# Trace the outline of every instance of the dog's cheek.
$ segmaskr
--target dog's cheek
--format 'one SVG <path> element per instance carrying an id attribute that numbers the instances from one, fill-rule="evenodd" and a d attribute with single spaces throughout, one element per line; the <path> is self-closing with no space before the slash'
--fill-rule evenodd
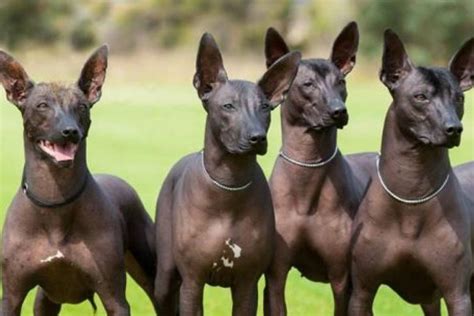
<path id="1" fill-rule="evenodd" d="M 26 115 L 24 121 L 24 129 L 26 132 L 27 137 L 33 140 L 39 137 L 45 135 L 48 130 L 49 124 L 46 117 L 43 115 L 33 113 L 33 115 Z"/>

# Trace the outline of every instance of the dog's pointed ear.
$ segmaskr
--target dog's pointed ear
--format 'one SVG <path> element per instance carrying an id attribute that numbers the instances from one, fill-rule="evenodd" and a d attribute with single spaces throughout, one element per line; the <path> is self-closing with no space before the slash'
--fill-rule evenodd
<path id="1" fill-rule="evenodd" d="M 196 63 L 196 72 L 193 79 L 193 84 L 197 91 L 199 96 L 203 101 L 207 99 L 211 91 L 215 88 L 217 84 L 221 84 L 227 82 L 227 75 L 223 64 L 223 60 L 216 42 L 211 34 L 206 33 L 201 37 Z"/>
<path id="2" fill-rule="evenodd" d="M 282 37 L 274 28 L 270 27 L 266 32 L 265 41 L 265 52 L 266 64 L 267 68 L 274 64 L 278 59 L 290 52 L 289 48 Z"/>
<path id="3" fill-rule="evenodd" d="M 474 84 L 474 37 L 467 40 L 464 44 L 455 55 L 454 55 L 449 63 L 449 69 L 452 73 L 457 79 L 459 83 L 462 90 L 466 91 L 472 88 Z"/>
<path id="4" fill-rule="evenodd" d="M 17 61 L 11 56 L 5 52 L 0 50 L 0 81 L 4 88 L 6 92 L 7 98 L 10 102 L 14 104 L 22 111 L 26 99 L 34 84 L 29 78 L 26 72 L 19 62 Z"/>
<path id="5" fill-rule="evenodd" d="M 91 55 L 84 65 L 81 72 L 80 77 L 77 83 L 79 87 L 83 92 L 88 100 L 90 105 L 91 106 L 99 100 L 101 96 L 102 92 L 102 87 L 104 83 L 105 79 L 107 66 L 108 62 L 108 45 L 102 45 Z"/>
<path id="6" fill-rule="evenodd" d="M 384 45 L 382 61 L 382 67 L 380 71 L 380 80 L 387 86 L 390 91 L 396 88 L 400 82 L 414 67 L 410 60 L 402 42 L 396 33 L 389 29 L 384 32 Z"/>
<path id="7" fill-rule="evenodd" d="M 357 23 L 353 21 L 346 25 L 340 33 L 336 39 L 333 45 L 331 54 L 330 59 L 340 70 L 344 75 L 344 76 L 351 72 L 356 62 L 356 56 L 358 48 L 359 40 L 359 33 Z"/>
<path id="8" fill-rule="evenodd" d="M 270 101 L 270 105 L 273 109 L 283 102 L 286 96 L 297 73 L 299 64 L 301 59 L 301 53 L 297 52 L 291 52 L 281 58 L 268 69 L 258 83 L 259 86 L 262 90 L 266 97 Z"/>

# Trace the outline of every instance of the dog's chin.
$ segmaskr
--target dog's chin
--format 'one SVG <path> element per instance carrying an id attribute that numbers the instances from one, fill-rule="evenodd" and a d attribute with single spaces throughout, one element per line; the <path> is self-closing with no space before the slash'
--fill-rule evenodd
<path id="1" fill-rule="evenodd" d="M 267 142 L 263 142 L 265 143 L 261 143 L 254 145 L 249 145 L 251 144 L 245 145 L 239 145 L 238 147 L 234 148 L 227 148 L 227 150 L 230 154 L 239 155 L 265 155 L 267 151 L 267 146 L 268 148 Z"/>
<path id="2" fill-rule="evenodd" d="M 451 148 L 456 147 L 460 145 L 460 137 L 453 137 L 449 138 L 447 137 L 440 139 L 431 139 L 427 137 L 423 136 L 419 136 L 418 139 L 421 144 L 425 146 L 438 147 L 447 148 Z"/>
<path id="3" fill-rule="evenodd" d="M 348 116 L 346 116 L 342 117 L 343 118 L 337 120 L 336 122 L 335 120 L 335 126 L 339 129 L 343 129 L 348 123 Z"/>
<path id="4" fill-rule="evenodd" d="M 460 137 L 456 137 L 452 138 L 448 138 L 443 142 L 440 143 L 434 146 L 449 148 L 448 149 L 452 148 L 457 147 L 460 145 Z"/>
<path id="5" fill-rule="evenodd" d="M 331 128 L 334 127 L 339 128 L 337 129 L 342 129 L 346 124 L 339 123 L 335 122 L 331 122 L 329 123 L 318 124 L 310 126 L 309 126 L 308 130 L 311 132 L 321 133 L 322 132 L 326 131 Z"/>
<path id="6" fill-rule="evenodd" d="M 64 168 L 69 168 L 73 166 L 75 157 L 80 145 L 72 142 L 56 143 L 46 140 L 42 139 L 36 142 L 37 149 L 57 166 Z"/>

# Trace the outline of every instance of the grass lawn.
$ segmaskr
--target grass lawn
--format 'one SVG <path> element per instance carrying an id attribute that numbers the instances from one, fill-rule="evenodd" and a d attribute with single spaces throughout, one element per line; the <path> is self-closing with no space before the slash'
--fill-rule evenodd
<path id="1" fill-rule="evenodd" d="M 140 82 L 113 82 L 106 82 L 102 99 L 92 110 L 92 125 L 88 141 L 88 160 L 91 171 L 95 173 L 111 173 L 126 179 L 139 193 L 149 213 L 154 217 L 154 205 L 162 182 L 170 167 L 184 154 L 202 149 L 205 113 L 191 84 L 161 84 L 152 81 Z M 378 151 L 384 115 L 390 101 L 389 95 L 381 83 L 348 78 L 349 96 L 347 103 L 350 115 L 350 125 L 339 133 L 339 146 L 343 153 L 367 151 Z M 20 114 L 13 105 L 8 104 L 1 88 L 0 100 L 0 225 L 3 226 L 6 209 L 19 185 L 23 163 L 22 124 Z M 294 269 L 290 274 L 286 289 L 287 302 L 290 315 L 331 315 L 333 306 L 329 285 L 313 283 L 301 277 Z M 465 128 L 461 147 L 450 150 L 453 165 L 474 159 L 474 93 L 468 91 L 466 101 Z M 386 287 L 382 287 L 376 299 L 375 310 L 376 315 L 421 315 L 420 308 L 406 303 Z M 205 287 L 205 311 L 207 315 L 230 315 L 230 293 L 227 289 Z M 270 144 L 268 154 L 258 159 L 268 176 L 280 146 L 279 110 L 273 112 L 273 120 L 269 137 Z M 127 289 L 127 296 L 134 315 L 153 315 L 151 305 L 141 290 L 130 280 Z M 89 302 L 78 305 L 64 305 L 63 315 L 93 315 Z M 31 292 L 23 306 L 23 315 L 32 315 L 33 292 Z M 262 314 L 262 291 L 260 291 L 259 314 Z M 105 313 L 100 302 L 98 316 Z M 259 288 L 263 290 L 263 281 Z"/>

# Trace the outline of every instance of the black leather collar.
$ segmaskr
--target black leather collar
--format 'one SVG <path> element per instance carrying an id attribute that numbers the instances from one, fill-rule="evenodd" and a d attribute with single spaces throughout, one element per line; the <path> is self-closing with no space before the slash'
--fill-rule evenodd
<path id="1" fill-rule="evenodd" d="M 85 176 L 83 182 L 78 191 L 73 194 L 62 201 L 58 202 L 54 202 L 44 201 L 37 197 L 29 191 L 28 184 L 26 183 L 26 179 L 25 172 L 23 172 L 22 183 L 22 188 L 24 193 L 30 200 L 34 204 L 39 207 L 48 208 L 57 208 L 71 203 L 79 197 L 84 191 L 87 185 L 89 177 L 88 172 Z"/>

